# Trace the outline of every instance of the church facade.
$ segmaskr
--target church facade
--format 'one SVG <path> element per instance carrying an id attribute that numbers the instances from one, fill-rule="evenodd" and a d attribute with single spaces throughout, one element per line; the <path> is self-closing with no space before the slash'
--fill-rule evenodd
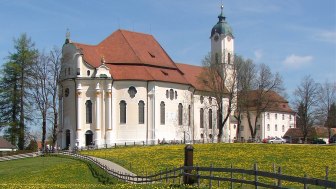
<path id="1" fill-rule="evenodd" d="M 209 95 L 198 82 L 198 76 L 202 71 L 202 67 L 198 66 L 177 63 L 173 61 L 152 35 L 122 30 L 117 30 L 97 45 L 90 45 L 72 42 L 68 36 L 62 50 L 62 59 L 60 79 L 60 129 L 58 141 L 58 145 L 62 148 L 78 146 L 83 147 L 90 145 L 95 145 L 99 147 L 114 145 L 114 143 L 135 142 L 144 142 L 148 144 L 155 144 L 161 141 L 171 142 L 196 140 L 208 142 L 217 140 L 218 130 L 216 124 L 216 112 L 215 99 Z M 226 52 L 233 54 L 234 41 L 231 29 L 222 13 L 218 17 L 218 22 L 211 31 L 211 52 L 219 54 Z M 235 132 L 228 123 L 224 128 L 223 141 L 232 141 L 235 136 Z M 223 63 L 234 62 L 229 58 L 223 59 Z"/>
<path id="2" fill-rule="evenodd" d="M 199 82 L 198 77 L 204 71 L 202 67 L 174 62 L 152 35 L 124 30 L 118 30 L 96 45 L 90 45 L 72 42 L 68 35 L 62 50 L 62 58 L 60 78 L 59 105 L 60 128 L 57 142 L 59 147 L 64 148 L 77 146 L 81 148 L 92 144 L 99 148 L 112 146 L 116 143 L 135 142 L 150 144 L 156 144 L 160 142 L 168 142 L 192 141 L 209 142 L 216 141 L 218 133 L 217 122 L 217 109 L 215 99 Z M 234 37 L 231 28 L 224 18 L 223 10 L 218 17 L 218 21 L 211 30 L 211 58 L 215 61 L 225 64 L 224 68 L 229 68 L 233 64 L 234 46 Z M 233 142 L 237 135 L 237 126 L 232 120 L 233 112 L 223 129 L 222 142 Z M 223 107 L 228 107 L 228 99 L 223 99 Z M 228 73 L 232 73 L 232 70 L 222 70 Z"/>

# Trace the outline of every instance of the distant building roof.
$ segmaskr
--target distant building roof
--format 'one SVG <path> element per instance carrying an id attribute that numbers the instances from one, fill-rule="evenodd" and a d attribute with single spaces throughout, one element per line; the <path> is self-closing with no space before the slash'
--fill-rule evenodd
<path id="1" fill-rule="evenodd" d="M 288 102 L 287 100 L 274 91 L 268 91 L 266 94 L 265 92 L 263 97 L 268 104 L 264 106 L 266 106 L 266 111 L 271 111 L 284 112 L 293 113 L 294 111 L 289 107 Z M 243 95 L 245 95 L 249 98 L 245 98 L 249 101 L 247 102 L 249 105 L 249 109 L 252 110 L 256 109 L 256 103 L 258 102 L 258 98 L 260 97 L 261 90 L 253 90 L 249 91 L 245 94 L 240 93 L 238 94 L 238 98 L 239 98 Z"/>
<path id="2" fill-rule="evenodd" d="M 5 139 L 2 137 L 0 137 L 0 149 L 15 149 L 17 148 Z"/>
<path id="3" fill-rule="evenodd" d="M 309 128 L 307 137 L 312 138 L 327 138 L 329 137 L 328 128 L 326 127 L 319 126 L 315 126 L 310 128 Z M 299 128 L 292 128 L 288 129 L 284 136 L 289 136 L 293 138 L 299 138 L 303 137 L 303 133 L 301 129 Z M 331 128 L 331 136 L 335 134 L 336 134 L 336 128 Z"/>

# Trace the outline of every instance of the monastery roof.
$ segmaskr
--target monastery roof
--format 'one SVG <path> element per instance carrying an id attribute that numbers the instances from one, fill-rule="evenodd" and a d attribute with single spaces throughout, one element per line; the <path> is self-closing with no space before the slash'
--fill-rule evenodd
<path id="1" fill-rule="evenodd" d="M 268 111 L 272 111 L 287 112 L 292 113 L 293 111 L 289 106 L 287 100 L 274 91 L 270 91 L 264 94 L 266 95 L 263 97 L 266 99 L 264 100 L 269 102 L 266 109 Z M 248 98 L 247 97 L 248 101 L 251 110 L 253 110 L 255 102 L 256 104 L 257 102 L 257 101 L 260 95 L 258 95 L 262 92 L 259 90 L 251 90 L 245 94 Z M 242 95 L 241 92 L 238 97 Z"/>
<path id="2" fill-rule="evenodd" d="M 152 35 L 151 35 L 123 30 L 117 30 L 97 45 L 89 45 L 77 43 L 72 43 L 82 52 L 84 61 L 93 66 L 98 68 L 101 64 L 102 57 L 105 61 L 105 65 L 109 67 L 112 77 L 116 80 L 142 80 L 149 81 L 153 80 L 158 81 L 162 81 L 185 84 L 190 84 L 183 76 L 183 73 L 172 60 L 169 56 Z"/>

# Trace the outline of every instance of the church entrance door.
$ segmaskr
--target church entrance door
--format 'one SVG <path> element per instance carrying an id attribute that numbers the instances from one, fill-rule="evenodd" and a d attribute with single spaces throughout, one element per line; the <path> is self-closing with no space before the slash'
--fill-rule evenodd
<path id="1" fill-rule="evenodd" d="M 66 130 L 66 144 L 65 148 L 68 149 L 70 145 L 70 130 Z"/>
<path id="2" fill-rule="evenodd" d="M 89 131 L 86 131 L 85 135 L 85 139 L 86 143 L 85 141 L 86 146 L 93 145 L 93 132 L 91 130 L 87 130 Z"/>

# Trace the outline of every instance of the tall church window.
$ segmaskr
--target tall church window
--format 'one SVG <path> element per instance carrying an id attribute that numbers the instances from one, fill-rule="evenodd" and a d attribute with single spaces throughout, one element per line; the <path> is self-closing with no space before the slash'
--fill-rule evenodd
<path id="1" fill-rule="evenodd" d="M 200 110 L 200 128 L 204 128 L 204 110 L 202 107 Z"/>
<path id="2" fill-rule="evenodd" d="M 160 121 L 161 125 L 164 125 L 165 123 L 165 103 L 162 101 L 161 100 L 160 107 Z"/>
<path id="3" fill-rule="evenodd" d="M 179 102 L 178 109 L 178 125 L 182 125 L 183 119 L 183 105 L 180 103 Z"/>
<path id="4" fill-rule="evenodd" d="M 231 64 L 231 53 L 228 53 L 228 64 Z"/>
<path id="5" fill-rule="evenodd" d="M 188 109 L 188 126 L 192 125 L 191 124 L 191 107 L 189 104 Z"/>
<path id="6" fill-rule="evenodd" d="M 138 106 L 138 112 L 139 120 L 139 124 L 144 124 L 144 101 L 140 100 L 142 101 L 139 101 Z"/>
<path id="7" fill-rule="evenodd" d="M 86 106 L 86 123 L 92 123 L 92 104 L 91 100 L 87 100 L 85 104 Z"/>
<path id="8" fill-rule="evenodd" d="M 212 129 L 212 109 L 209 109 L 209 118 L 208 116 L 209 120 L 209 129 Z"/>
<path id="9" fill-rule="evenodd" d="M 123 100 L 121 101 L 120 102 L 120 122 L 121 124 L 125 124 L 126 122 L 126 105 L 127 105 L 125 101 Z"/>
<path id="10" fill-rule="evenodd" d="M 87 76 L 90 76 L 90 70 L 87 70 Z"/>

